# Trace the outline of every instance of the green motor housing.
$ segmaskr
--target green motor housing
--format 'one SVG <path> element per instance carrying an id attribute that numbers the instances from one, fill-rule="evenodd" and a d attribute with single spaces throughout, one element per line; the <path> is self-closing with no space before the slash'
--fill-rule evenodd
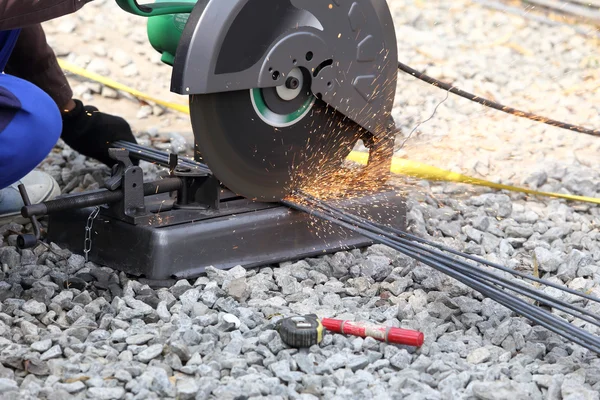
<path id="1" fill-rule="evenodd" d="M 172 67 L 181 36 L 190 14 L 184 13 L 182 14 L 168 14 L 149 17 L 147 23 L 147 35 L 150 43 L 155 50 L 162 54 L 161 61 Z M 161 3 L 179 3 L 183 2 L 190 3 L 195 3 L 199 0 L 157 0 Z"/>

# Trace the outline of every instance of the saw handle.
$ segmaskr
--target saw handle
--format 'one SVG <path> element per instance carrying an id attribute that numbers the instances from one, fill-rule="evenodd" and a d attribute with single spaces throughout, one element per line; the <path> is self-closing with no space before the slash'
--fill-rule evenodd
<path id="1" fill-rule="evenodd" d="M 17 240 L 17 246 L 21 249 L 25 249 L 30 248 L 36 245 L 38 241 L 41 237 L 41 226 L 36 217 L 33 215 L 29 217 L 31 221 L 34 233 L 35 234 L 22 234 L 18 235 Z M 24 185 L 20 184 L 18 187 L 20 193 L 25 207 L 31 206 L 31 203 L 28 194 Z"/>
<path id="2" fill-rule="evenodd" d="M 66 210 L 79 209 L 94 206 L 116 203 L 123 199 L 124 195 L 123 190 L 118 190 L 112 191 L 105 189 L 100 189 L 82 194 L 73 194 L 41 203 L 27 205 L 21 208 L 21 215 L 26 218 L 37 217 L 58 213 Z M 144 196 L 149 196 L 179 190 L 183 181 L 179 178 L 167 178 L 155 181 L 143 183 L 143 190 Z"/>
<path id="3" fill-rule="evenodd" d="M 129 13 L 140 16 L 149 17 L 171 14 L 184 14 L 191 13 L 196 3 L 194 2 L 160 2 L 148 4 L 140 4 L 135 0 L 116 0 L 116 2 L 120 8 Z"/>

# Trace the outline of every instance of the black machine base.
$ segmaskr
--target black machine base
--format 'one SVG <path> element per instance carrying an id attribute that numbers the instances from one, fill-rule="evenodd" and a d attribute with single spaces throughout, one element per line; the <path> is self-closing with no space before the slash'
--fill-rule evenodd
<path id="1" fill-rule="evenodd" d="M 161 213 L 160 208 L 168 197 L 158 195 L 145 198 L 148 204 L 153 204 L 159 223 L 145 224 L 132 224 L 112 217 L 107 213 L 99 212 L 93 221 L 91 232 L 91 248 L 88 254 L 89 261 L 139 277 L 151 280 L 186 279 L 194 278 L 204 273 L 206 267 L 211 266 L 218 269 L 229 269 L 239 265 L 247 268 L 264 266 L 286 261 L 290 261 L 371 245 L 371 240 L 302 212 L 292 210 L 279 204 L 254 202 L 225 193 L 221 196 L 219 208 L 207 211 L 174 209 Z M 347 202 L 348 209 L 362 216 L 401 230 L 406 230 L 406 212 L 404 198 L 393 191 L 366 195 L 361 199 L 354 198 Z M 84 254 L 86 224 L 95 207 L 89 207 L 60 212 L 49 215 L 47 240 L 78 254 Z M 344 207 L 344 202 L 337 202 L 338 206 Z"/>

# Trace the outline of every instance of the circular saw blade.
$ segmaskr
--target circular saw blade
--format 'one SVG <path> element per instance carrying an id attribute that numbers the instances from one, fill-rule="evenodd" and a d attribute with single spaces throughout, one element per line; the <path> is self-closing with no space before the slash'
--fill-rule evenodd
<path id="1" fill-rule="evenodd" d="M 337 170 L 362 135 L 360 127 L 308 92 L 304 102 L 293 113 L 286 109 L 280 113 L 269 111 L 267 104 L 270 96 L 268 92 L 277 88 L 270 88 L 216 93 L 190 96 L 190 111 L 197 149 L 205 162 L 220 181 L 233 192 L 250 199 L 268 202 L 279 202 L 295 189 L 316 183 L 320 178 Z"/>

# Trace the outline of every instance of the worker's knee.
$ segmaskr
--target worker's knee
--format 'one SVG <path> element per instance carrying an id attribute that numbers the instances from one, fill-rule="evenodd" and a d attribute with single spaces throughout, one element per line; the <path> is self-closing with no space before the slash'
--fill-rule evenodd
<path id="1" fill-rule="evenodd" d="M 0 188 L 5 187 L 19 180 L 41 163 L 50 152 L 60 137 L 62 129 L 62 120 L 60 112 L 55 102 L 43 91 L 31 83 L 9 75 L 0 75 L 0 86 L 5 94 L 5 99 L 0 106 L 2 113 L 8 122 L 0 132 Z M 16 107 L 11 111 L 5 104 L 15 103 Z"/>

